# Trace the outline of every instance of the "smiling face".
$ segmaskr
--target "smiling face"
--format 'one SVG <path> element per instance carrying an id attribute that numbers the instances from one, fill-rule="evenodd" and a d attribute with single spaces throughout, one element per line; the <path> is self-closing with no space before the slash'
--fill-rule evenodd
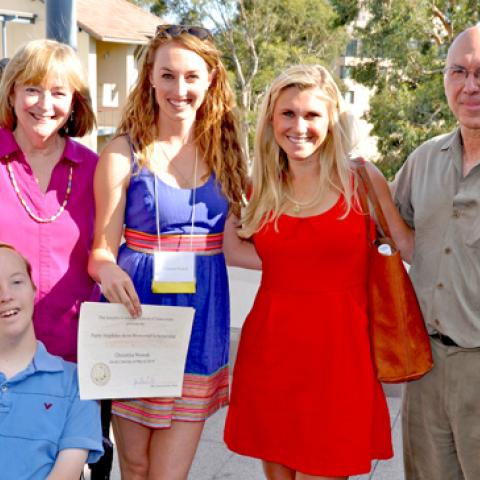
<path id="1" fill-rule="evenodd" d="M 480 129 L 480 86 L 478 82 L 474 77 L 473 72 L 477 72 L 480 67 L 480 28 L 474 26 L 459 35 L 450 48 L 447 59 L 446 67 L 461 67 L 470 71 L 468 78 L 464 81 L 457 82 L 452 80 L 451 76 L 447 73 L 444 78 L 445 91 L 448 102 L 450 108 L 462 127 L 475 130 Z"/>
<path id="2" fill-rule="evenodd" d="M 53 76 L 48 78 L 40 85 L 16 84 L 11 102 L 17 119 L 17 124 L 16 129 L 21 130 L 24 135 L 34 143 L 40 140 L 45 141 L 57 134 L 67 121 L 70 115 L 74 91 L 72 87 L 58 76 Z"/>
<path id="3" fill-rule="evenodd" d="M 159 47 L 155 54 L 150 80 L 155 92 L 155 96 L 160 112 L 160 121 L 172 121 L 195 120 L 196 114 L 203 102 L 212 78 L 212 73 L 208 72 L 207 64 L 198 54 L 174 41 L 170 41 Z"/>
<path id="4" fill-rule="evenodd" d="M 29 333 L 33 335 L 33 330 L 32 319 L 34 306 L 35 290 L 29 275 L 25 261 L 18 253 L 8 248 L 0 248 L 0 340 L 15 340 Z"/>
<path id="5" fill-rule="evenodd" d="M 313 160 L 318 159 L 319 149 L 327 137 L 329 124 L 328 106 L 323 93 L 318 87 L 303 89 L 296 87 L 289 87 L 282 91 L 277 99 L 273 110 L 272 121 L 272 126 L 275 139 L 279 146 L 287 155 L 289 162 Z"/>

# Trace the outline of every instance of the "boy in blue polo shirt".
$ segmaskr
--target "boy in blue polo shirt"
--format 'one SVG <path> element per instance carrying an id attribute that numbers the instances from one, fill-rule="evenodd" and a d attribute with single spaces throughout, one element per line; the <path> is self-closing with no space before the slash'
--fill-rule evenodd
<path id="1" fill-rule="evenodd" d="M 48 353 L 42 343 L 36 341 L 32 322 L 35 288 L 31 279 L 31 268 L 27 261 L 9 245 L 0 243 L 0 478 L 8 480 L 79 480 L 85 461 L 96 462 L 103 452 L 99 408 L 97 402 L 79 400 L 76 366 Z"/>

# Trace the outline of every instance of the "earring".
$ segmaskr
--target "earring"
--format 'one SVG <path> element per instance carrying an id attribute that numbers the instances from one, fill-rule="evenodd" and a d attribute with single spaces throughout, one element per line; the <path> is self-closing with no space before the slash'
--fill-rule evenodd
<path id="1" fill-rule="evenodd" d="M 71 113 L 63 129 L 66 135 L 70 135 L 73 131 L 74 123 L 75 116 L 74 118 L 74 110 L 72 109 Z"/>

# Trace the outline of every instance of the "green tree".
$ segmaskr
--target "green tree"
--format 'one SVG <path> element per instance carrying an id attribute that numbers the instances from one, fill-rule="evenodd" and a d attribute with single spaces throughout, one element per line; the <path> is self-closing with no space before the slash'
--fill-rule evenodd
<path id="1" fill-rule="evenodd" d="M 127 0 L 143 8 L 147 8 L 150 12 L 160 17 L 167 14 L 169 10 L 169 5 L 168 0 Z"/>
<path id="2" fill-rule="evenodd" d="M 450 130 L 455 126 L 455 120 L 449 110 L 444 96 L 442 71 L 448 47 L 455 35 L 466 27 L 479 21 L 480 1 L 470 0 L 332 0 L 332 6 L 336 9 L 340 22 L 347 23 L 356 18 L 361 7 L 366 11 L 368 20 L 364 26 L 357 26 L 354 30 L 354 35 L 360 42 L 362 50 L 359 65 L 353 69 L 353 78 L 359 82 L 374 89 L 369 111 L 364 118 L 373 125 L 372 134 L 377 136 L 380 155 L 379 166 L 387 177 L 391 178 L 403 163 L 410 152 L 427 139 Z"/>
<path id="3" fill-rule="evenodd" d="M 175 13 L 182 22 L 187 23 L 192 19 L 212 27 L 217 44 L 224 55 L 224 61 L 231 74 L 232 81 L 235 87 L 243 127 L 245 152 L 249 152 L 256 110 L 261 96 L 272 78 L 288 65 L 301 62 L 310 63 L 321 63 L 332 69 L 346 42 L 346 34 L 328 0 L 179 0 L 170 2 L 171 13 Z"/>

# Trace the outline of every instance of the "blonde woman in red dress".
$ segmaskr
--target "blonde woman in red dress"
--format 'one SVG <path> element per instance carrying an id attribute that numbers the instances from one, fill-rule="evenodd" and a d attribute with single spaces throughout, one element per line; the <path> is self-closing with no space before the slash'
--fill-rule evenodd
<path id="1" fill-rule="evenodd" d="M 229 448 L 235 452 L 262 459 L 266 478 L 274 480 L 334 479 L 369 472 L 372 460 L 390 458 L 392 454 L 389 414 L 382 387 L 375 377 L 370 352 L 366 299 L 367 253 L 366 223 L 356 199 L 356 180 L 349 154 L 351 146 L 351 129 L 340 93 L 330 74 L 322 66 L 294 66 L 277 77 L 267 93 L 259 117 L 253 173 L 253 191 L 244 219 L 243 236 L 252 237 L 262 262 L 262 281 L 253 307 L 243 327 L 233 379 L 231 400 L 224 437 Z M 412 246 L 412 235 L 394 207 L 386 182 L 378 170 L 369 163 L 368 170 L 397 243 L 407 258 Z"/>

